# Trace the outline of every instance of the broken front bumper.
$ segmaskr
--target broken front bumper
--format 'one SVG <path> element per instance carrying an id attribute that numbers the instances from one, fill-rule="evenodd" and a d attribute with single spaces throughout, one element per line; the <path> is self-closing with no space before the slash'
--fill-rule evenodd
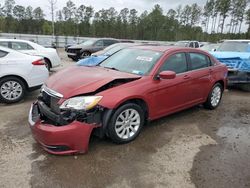
<path id="1" fill-rule="evenodd" d="M 79 153 L 85 153 L 88 151 L 89 139 L 93 129 L 99 126 L 95 124 L 90 124 L 77 121 L 72 122 L 67 125 L 61 126 L 57 126 L 44 122 L 40 117 L 39 107 L 37 103 L 34 103 L 31 107 L 29 115 L 29 121 L 30 127 L 32 131 L 33 137 L 41 144 L 44 149 L 50 153 L 55 154 L 62 154 L 60 155 Z"/>

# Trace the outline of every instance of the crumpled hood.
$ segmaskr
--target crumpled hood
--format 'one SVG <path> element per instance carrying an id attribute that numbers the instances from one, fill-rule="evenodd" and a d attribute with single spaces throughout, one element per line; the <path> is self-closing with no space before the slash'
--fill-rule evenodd
<path id="1" fill-rule="evenodd" d="M 70 98 L 70 97 L 94 92 L 101 87 L 109 83 L 114 80 L 119 79 L 127 79 L 140 78 L 140 76 L 122 72 L 117 71 L 103 68 L 98 66 L 98 67 L 73 66 L 71 66 L 53 75 L 47 80 L 46 85 L 49 88 L 63 95 L 64 97 L 62 98 Z"/>

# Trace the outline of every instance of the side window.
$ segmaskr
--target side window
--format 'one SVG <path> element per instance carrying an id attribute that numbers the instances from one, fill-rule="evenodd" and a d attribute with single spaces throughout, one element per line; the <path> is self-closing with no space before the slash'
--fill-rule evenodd
<path id="1" fill-rule="evenodd" d="M 191 42 L 189 43 L 189 47 L 194 48 L 194 44 L 195 43 Z"/>
<path id="2" fill-rule="evenodd" d="M 195 42 L 195 48 L 199 48 L 200 47 L 198 42 Z"/>
<path id="3" fill-rule="evenodd" d="M 7 55 L 9 53 L 1 50 L 0 51 L 0 58 L 1 58 Z"/>
<path id="4" fill-rule="evenodd" d="M 103 45 L 103 40 L 98 40 L 95 44 L 95 46 L 100 47 L 104 46 Z"/>
<path id="5" fill-rule="evenodd" d="M 9 46 L 8 47 L 8 42 L 6 41 L 2 41 L 0 42 L 0 46 L 2 46 L 8 48 Z"/>
<path id="6" fill-rule="evenodd" d="M 109 46 L 113 44 L 117 43 L 117 41 L 111 40 L 104 40 L 104 46 Z"/>
<path id="7" fill-rule="evenodd" d="M 11 42 L 11 48 L 15 50 L 32 50 L 33 49 L 29 44 L 22 42 Z"/>
<path id="8" fill-rule="evenodd" d="M 177 73 L 175 74 L 186 72 L 188 69 L 187 64 L 186 57 L 185 53 L 178 53 L 176 54 L 175 54 L 169 57 L 164 63 L 160 70 L 160 72 L 163 71 L 173 71 Z"/>
<path id="9" fill-rule="evenodd" d="M 206 56 L 206 55 L 198 53 L 188 53 L 190 54 L 191 66 L 191 70 L 194 70 L 204 68 L 209 66 L 210 65 L 210 61 L 209 57 Z"/>

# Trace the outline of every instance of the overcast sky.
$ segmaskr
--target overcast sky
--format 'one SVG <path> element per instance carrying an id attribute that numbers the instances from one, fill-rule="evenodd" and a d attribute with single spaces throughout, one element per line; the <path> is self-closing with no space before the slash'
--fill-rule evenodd
<path id="1" fill-rule="evenodd" d="M 112 7 L 113 7 L 118 11 L 125 7 L 130 9 L 135 8 L 139 13 L 139 14 L 146 10 L 149 11 L 153 8 L 155 4 L 160 4 L 160 5 L 163 9 L 164 13 L 165 13 L 171 8 L 175 9 L 178 5 L 180 5 L 184 6 L 187 4 L 191 5 L 192 3 L 196 3 L 200 6 L 204 6 L 207 0 L 72 0 L 76 5 L 77 6 L 81 6 L 79 5 L 84 4 L 86 6 L 90 6 L 94 7 L 94 10 L 97 11 L 103 8 L 106 9 Z M 15 0 L 16 4 L 17 4 L 25 6 L 31 6 L 34 8 L 39 6 L 43 9 L 47 19 L 51 19 L 48 0 Z M 56 7 L 56 11 L 63 8 L 68 0 L 57 0 Z M 243 22 L 242 31 L 246 31 L 247 30 L 247 26 Z M 0 0 L 0 3 L 3 4 L 5 0 Z M 229 19 L 226 19 L 226 25 L 229 21 Z"/>
<path id="2" fill-rule="evenodd" d="M 179 4 L 183 5 L 195 3 L 195 2 L 202 6 L 205 4 L 206 0 L 71 0 L 78 6 L 82 4 L 86 6 L 90 6 L 94 7 L 95 11 L 97 11 L 103 8 L 107 9 L 108 8 L 113 7 L 118 11 L 125 7 L 130 9 L 134 8 L 140 12 L 140 13 L 144 11 L 145 10 L 151 10 L 155 4 L 159 4 L 163 8 L 164 12 L 168 12 L 166 11 L 171 8 L 176 8 Z M 49 15 L 48 5 L 49 6 L 48 0 L 15 0 L 16 4 L 24 5 L 26 6 L 30 5 L 33 7 L 41 6 L 48 18 Z M 57 0 L 57 9 L 62 9 L 66 4 L 67 0 Z M 4 0 L 0 1 L 4 2 Z"/>

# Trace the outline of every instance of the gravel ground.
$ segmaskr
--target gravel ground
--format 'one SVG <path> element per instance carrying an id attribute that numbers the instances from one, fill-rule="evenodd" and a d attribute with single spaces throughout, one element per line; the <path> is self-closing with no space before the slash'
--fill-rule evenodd
<path id="1" fill-rule="evenodd" d="M 102 140 L 92 137 L 88 154 L 72 156 L 55 156 L 44 152 L 33 139 L 27 122 L 29 107 L 36 98 L 38 91 L 29 94 L 22 102 L 12 105 L 0 104 L 0 183 L 0 187 L 17 187 L 21 188 L 36 187 L 110 187 L 166 187 L 187 188 L 197 187 L 218 188 L 222 187 L 229 188 L 250 187 L 250 93 L 243 92 L 238 90 L 227 90 L 224 94 L 223 100 L 219 108 L 213 111 L 208 111 L 199 106 L 184 111 L 155 121 L 144 127 L 141 135 L 134 142 L 124 145 L 115 145 L 109 140 Z M 64 66 L 56 69 L 56 71 L 73 64 L 62 50 L 58 50 Z"/>

